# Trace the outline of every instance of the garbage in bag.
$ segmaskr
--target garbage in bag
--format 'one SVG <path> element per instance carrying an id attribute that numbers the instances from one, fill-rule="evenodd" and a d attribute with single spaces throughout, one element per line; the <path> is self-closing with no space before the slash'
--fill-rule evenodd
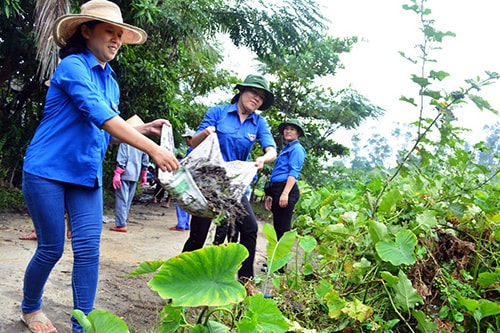
<path id="1" fill-rule="evenodd" d="M 247 212 L 241 203 L 242 196 L 253 179 L 257 170 L 254 162 L 238 161 L 225 162 L 222 157 L 218 139 L 216 133 L 212 133 L 199 145 L 194 149 L 180 162 L 181 166 L 178 170 L 164 175 L 159 175 L 160 182 L 184 210 L 196 216 L 211 218 L 219 217 L 228 222 L 235 222 L 238 217 L 246 216 Z"/>

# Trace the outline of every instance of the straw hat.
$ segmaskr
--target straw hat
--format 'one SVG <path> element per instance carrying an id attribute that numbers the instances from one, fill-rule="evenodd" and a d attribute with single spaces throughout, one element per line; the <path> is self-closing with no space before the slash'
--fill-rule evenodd
<path id="1" fill-rule="evenodd" d="M 133 116 L 127 119 L 126 121 L 130 126 L 134 127 L 142 125 L 144 125 L 144 123 L 140 117 L 136 115 L 133 115 Z"/>
<path id="2" fill-rule="evenodd" d="M 67 14 L 60 17 L 54 23 L 52 31 L 54 40 L 57 45 L 62 47 L 66 44 L 67 40 L 71 38 L 81 24 L 85 22 L 96 20 L 112 24 L 123 28 L 122 44 L 141 44 L 146 41 L 147 35 L 145 31 L 135 26 L 124 23 L 120 8 L 115 3 L 104 0 L 92 0 L 81 5 L 81 14 Z"/>

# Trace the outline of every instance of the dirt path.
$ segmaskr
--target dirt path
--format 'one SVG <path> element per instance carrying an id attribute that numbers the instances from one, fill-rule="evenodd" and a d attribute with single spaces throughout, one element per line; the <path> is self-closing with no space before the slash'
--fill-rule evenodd
<path id="1" fill-rule="evenodd" d="M 113 222 L 103 224 L 99 284 L 95 307 L 113 312 L 124 319 L 132 332 L 150 332 L 159 310 L 164 306 L 163 300 L 145 284 L 152 276 L 144 275 L 131 278 L 125 276 L 142 262 L 149 260 L 164 260 L 179 254 L 188 236 L 188 232 L 171 231 L 167 228 L 176 225 L 175 204 L 173 201 L 171 207 L 167 209 L 155 204 L 136 203 L 132 206 L 128 224 L 129 233 L 110 232 L 109 228 Z M 21 214 L 0 214 L 0 270 L 3 276 L 0 280 L 0 333 L 29 332 L 19 320 L 24 270 L 36 247 L 36 241 L 19 240 L 18 237 L 32 228 L 29 216 Z M 72 307 L 71 276 L 72 256 L 70 241 L 67 241 L 63 257 L 52 272 L 45 289 L 43 303 L 43 309 L 60 332 L 70 332 L 69 320 Z M 266 241 L 262 232 L 262 223 L 259 223 L 259 235 L 255 265 L 255 274 L 259 273 L 263 263 Z M 114 220 L 113 212 L 105 214 L 104 220 Z M 213 239 L 213 234 L 209 234 L 207 242 Z"/>

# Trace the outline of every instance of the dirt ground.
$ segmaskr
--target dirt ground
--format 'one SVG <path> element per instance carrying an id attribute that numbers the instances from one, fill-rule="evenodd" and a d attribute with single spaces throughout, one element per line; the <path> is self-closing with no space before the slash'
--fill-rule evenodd
<path id="1" fill-rule="evenodd" d="M 128 222 L 129 233 L 112 232 L 108 229 L 114 224 L 113 211 L 107 211 L 104 217 L 101 248 L 100 273 L 95 308 L 102 309 L 112 312 L 123 318 L 132 332 L 150 332 L 159 311 L 164 305 L 164 301 L 146 285 L 152 275 L 142 275 L 134 277 L 127 277 L 141 262 L 152 260 L 166 260 L 180 253 L 190 231 L 171 231 L 167 228 L 176 225 L 175 202 L 167 209 L 158 204 L 139 202 L 133 202 Z M 0 333 L 29 332 L 19 320 L 24 271 L 37 246 L 35 241 L 20 240 L 17 238 L 31 229 L 31 218 L 26 214 L 5 213 L 0 215 L 0 270 L 3 276 L 0 280 Z M 71 277 L 72 259 L 71 243 L 67 240 L 64 255 L 52 272 L 45 289 L 43 301 L 43 310 L 52 321 L 59 332 L 71 332 L 70 318 L 72 309 Z M 259 232 L 255 265 L 255 274 L 259 274 L 265 259 L 266 240 L 262 232 L 262 222 L 259 222 Z M 207 243 L 213 239 L 213 230 L 207 239 Z"/>

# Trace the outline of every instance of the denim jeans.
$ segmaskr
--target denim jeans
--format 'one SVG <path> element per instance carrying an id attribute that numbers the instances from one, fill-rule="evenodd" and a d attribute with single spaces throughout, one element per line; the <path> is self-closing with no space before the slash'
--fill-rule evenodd
<path id="1" fill-rule="evenodd" d="M 102 228 L 103 201 L 101 187 L 92 188 L 45 179 L 25 172 L 23 176 L 23 194 L 36 231 L 38 246 L 26 269 L 24 280 L 22 308 L 23 313 L 28 314 L 41 309 L 42 305 L 42 298 L 44 287 L 51 272 L 63 253 L 65 241 L 65 211 L 67 212 L 71 226 L 73 258 L 72 284 L 73 298 L 73 307 L 82 311 L 87 314 L 93 309 L 98 279 L 100 239 Z M 72 316 L 72 330 L 76 333 L 84 333 L 83 329 Z"/>

